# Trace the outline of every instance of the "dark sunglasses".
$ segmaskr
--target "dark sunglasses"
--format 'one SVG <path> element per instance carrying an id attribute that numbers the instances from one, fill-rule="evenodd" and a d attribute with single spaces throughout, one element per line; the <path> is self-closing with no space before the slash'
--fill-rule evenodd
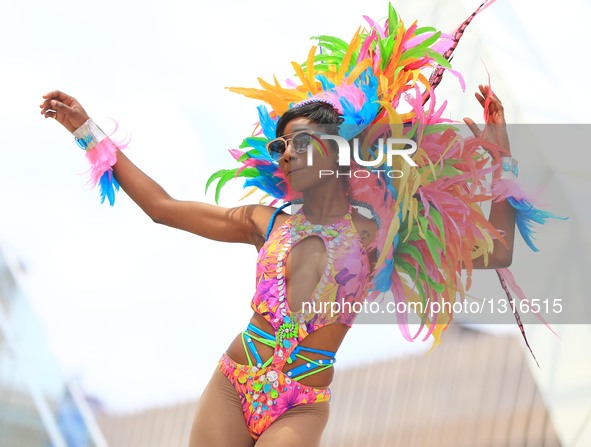
<path id="1" fill-rule="evenodd" d="M 322 144 L 321 140 L 317 137 L 318 133 L 308 130 L 303 130 L 292 133 L 287 139 L 285 136 L 274 139 L 268 142 L 266 145 L 267 150 L 272 159 L 277 162 L 282 159 L 289 143 L 291 140 L 294 150 L 298 153 L 305 153 L 310 145 L 318 144 L 324 148 L 324 144 Z"/>

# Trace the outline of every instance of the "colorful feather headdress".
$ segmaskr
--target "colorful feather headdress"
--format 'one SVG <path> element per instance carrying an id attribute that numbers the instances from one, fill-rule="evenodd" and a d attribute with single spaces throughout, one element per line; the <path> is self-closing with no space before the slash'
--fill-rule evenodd
<path id="1" fill-rule="evenodd" d="M 379 226 L 378 234 L 373 243 L 379 254 L 371 285 L 370 298 L 375 299 L 388 292 L 392 293 L 396 302 L 451 303 L 463 298 L 469 286 L 473 259 L 481 255 L 487 260 L 495 239 L 502 240 L 502 235 L 488 222 L 481 208 L 482 202 L 509 199 L 517 211 L 517 225 L 528 245 L 535 250 L 532 240 L 532 222 L 543 223 L 551 214 L 537 209 L 516 182 L 507 180 L 493 190 L 488 187 L 487 176 L 500 166 L 491 166 L 489 155 L 479 148 L 486 143 L 475 139 L 463 139 L 456 128 L 442 117 L 446 103 L 437 109 L 434 90 L 446 70 L 456 76 L 464 89 L 462 76 L 452 69 L 449 61 L 465 29 L 476 15 L 495 1 L 487 0 L 451 34 L 444 34 L 431 27 L 419 27 L 416 21 L 407 28 L 390 4 L 384 25 L 365 16 L 368 27 L 358 29 L 348 41 L 330 36 L 318 36 L 304 64 L 292 63 L 297 78 L 282 84 L 275 79 L 270 83 L 259 78 L 260 88 L 229 88 L 235 92 L 266 103 L 271 110 L 262 105 L 258 107 L 259 122 L 252 136 L 245 138 L 239 149 L 230 151 L 241 167 L 216 172 L 208 180 L 206 189 L 217 179 L 216 202 L 223 187 L 229 180 L 239 177 L 245 178 L 244 187 L 262 190 L 274 203 L 298 200 L 280 170 L 267 153 L 265 143 L 275 138 L 277 120 L 289 109 L 307 102 L 320 101 L 333 105 L 344 116 L 340 132 L 346 139 L 362 134 L 365 156 L 373 156 L 372 144 L 384 135 L 412 138 L 419 146 L 412 159 L 419 167 L 412 168 L 400 159 L 391 166 L 381 165 L 372 169 L 398 170 L 404 174 L 397 179 L 384 176 L 350 180 L 350 201 L 370 210 Z M 416 334 L 410 334 L 406 314 L 398 314 L 398 322 L 405 338 L 412 340 L 425 332 L 424 339 L 432 335 L 436 344 L 453 316 L 444 310 L 433 314 L 421 313 L 422 325 Z M 524 299 L 507 269 L 499 269 L 498 273 L 510 299 L 509 285 Z M 461 273 L 462 263 L 468 272 L 465 286 Z M 489 151 L 503 151 L 499 147 Z M 397 112 L 404 107 L 406 112 Z"/>

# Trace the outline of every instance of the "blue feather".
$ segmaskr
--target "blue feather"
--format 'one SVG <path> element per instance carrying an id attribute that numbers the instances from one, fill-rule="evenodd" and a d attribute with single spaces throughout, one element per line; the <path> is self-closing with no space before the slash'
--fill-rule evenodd
<path id="1" fill-rule="evenodd" d="M 513 197 L 508 197 L 507 199 L 509 203 L 516 211 L 516 224 L 522 237 L 530 249 L 536 252 L 540 250 L 534 245 L 533 241 L 535 232 L 533 228 L 533 223 L 545 224 L 546 220 L 550 218 L 562 220 L 565 220 L 569 218 L 558 216 L 549 212 L 535 208 L 532 203 L 524 199 L 516 199 Z"/>
<path id="2" fill-rule="evenodd" d="M 275 198 L 279 199 L 283 199 L 286 195 L 286 191 L 280 187 L 278 183 L 276 183 L 272 180 L 267 177 L 263 176 L 259 176 L 254 178 L 249 179 L 244 182 L 244 187 L 249 187 L 253 186 L 261 190 Z"/>
<path id="3" fill-rule="evenodd" d="M 390 290 L 392 282 L 391 277 L 394 270 L 394 260 L 391 258 L 385 260 L 383 266 L 376 274 L 374 279 L 373 286 L 372 290 L 376 290 L 380 292 L 387 292 Z"/>
<path id="4" fill-rule="evenodd" d="M 259 138 L 255 137 L 246 137 L 240 147 L 250 147 L 257 151 L 256 152 L 251 150 L 247 152 L 251 159 L 252 158 L 261 159 L 267 161 L 273 162 L 273 160 L 270 156 L 266 148 L 266 145 L 269 140 L 263 140 Z"/>
<path id="5" fill-rule="evenodd" d="M 108 169 L 110 170 L 104 172 L 99 181 L 101 201 L 101 204 L 104 203 L 105 199 L 108 199 L 110 206 L 113 206 L 115 201 L 115 192 L 119 190 L 119 185 L 114 176 L 112 169 Z"/>
<path id="6" fill-rule="evenodd" d="M 322 86 L 322 90 L 327 92 L 333 90 L 335 86 L 335 84 L 330 81 L 323 75 L 316 75 L 315 78 L 320 82 Z"/>
<path id="7" fill-rule="evenodd" d="M 276 128 L 277 120 L 273 120 L 270 116 L 265 106 L 260 104 L 257 108 L 258 109 L 259 121 L 264 134 L 268 139 L 274 139 L 276 136 Z"/>

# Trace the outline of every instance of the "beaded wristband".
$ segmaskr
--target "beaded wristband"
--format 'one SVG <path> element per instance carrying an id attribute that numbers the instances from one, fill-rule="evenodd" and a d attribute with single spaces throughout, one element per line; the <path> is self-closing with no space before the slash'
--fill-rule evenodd
<path id="1" fill-rule="evenodd" d="M 117 147 L 103 131 L 89 118 L 85 123 L 73 132 L 76 142 L 81 149 L 85 150 L 85 154 L 91 166 L 90 171 L 90 182 L 94 188 L 98 183 L 100 186 L 101 204 L 107 198 L 111 206 L 114 204 L 115 196 L 115 191 L 119 190 L 119 185 L 114 177 L 112 167 L 117 162 Z"/>
<path id="2" fill-rule="evenodd" d="M 518 164 L 517 160 L 511 157 L 501 157 L 501 163 L 502 171 L 500 177 L 502 179 L 514 179 L 518 177 Z"/>
<path id="3" fill-rule="evenodd" d="M 91 149 L 107 137 L 107 136 L 90 117 L 86 122 L 72 133 L 74 136 L 76 142 L 81 149 L 85 150 L 89 150 Z"/>

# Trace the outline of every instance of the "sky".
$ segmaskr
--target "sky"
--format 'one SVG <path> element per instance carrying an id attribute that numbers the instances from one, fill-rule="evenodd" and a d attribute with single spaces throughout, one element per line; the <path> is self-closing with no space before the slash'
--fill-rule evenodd
<path id="1" fill-rule="evenodd" d="M 0 53 L 4 106 L 0 108 L 0 244 L 15 253 L 26 267 L 28 297 L 66 374 L 80 378 L 85 389 L 116 411 L 198 397 L 222 353 L 251 316 L 249 305 L 254 289 L 256 251 L 252 246 L 214 242 L 153 223 L 124 193 L 119 193 L 114 207 L 99 204 L 98 192 L 86 186 L 86 161 L 70 135 L 56 123 L 40 116 L 38 106 L 44 93 L 58 88 L 76 97 L 95 120 L 108 132 L 116 119 L 120 135 L 132 138 L 127 155 L 175 198 L 213 203 L 213 192 L 205 193 L 205 181 L 215 170 L 234 166 L 226 149 L 236 148 L 256 120 L 256 102 L 227 91 L 227 86 L 255 86 L 257 77 L 285 79 L 292 75 L 290 62 L 305 60 L 313 35 L 328 34 L 348 38 L 366 15 L 384 19 L 387 10 L 385 1 L 209 2 L 204 7 L 189 1 L 106 1 L 96 4 L 58 0 L 50 2 L 4 2 L 0 8 Z M 438 90 L 439 98 L 449 100 L 447 116 L 456 119 L 471 115 L 477 122 L 482 110 L 471 93 L 490 76 L 493 87 L 506 106 L 508 119 L 515 123 L 590 123 L 590 111 L 582 107 L 581 88 L 564 83 L 582 56 L 578 49 L 589 8 L 582 0 L 555 2 L 499 1 L 480 15 L 467 30 L 453 63 L 466 77 L 467 93 L 463 93 L 454 77 L 445 80 Z M 338 363 L 345 366 L 403 353 L 425 351 L 431 343 L 406 343 L 394 325 L 355 326 L 339 353 Z M 416 1 L 395 4 L 404 22 L 418 21 L 450 32 L 479 5 L 477 1 Z M 219 205 L 235 206 L 244 193 L 239 184 L 226 187 Z M 590 185 L 581 167 L 570 166 L 584 189 Z M 529 180 L 538 185 L 545 180 L 530 169 Z"/>

